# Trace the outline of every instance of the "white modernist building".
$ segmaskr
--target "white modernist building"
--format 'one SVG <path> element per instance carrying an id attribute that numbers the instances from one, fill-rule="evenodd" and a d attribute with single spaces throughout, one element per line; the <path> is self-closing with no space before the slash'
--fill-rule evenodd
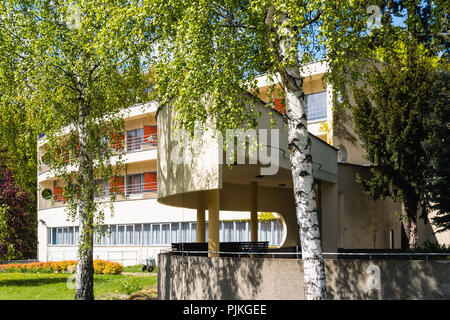
<path id="1" fill-rule="evenodd" d="M 196 181 L 182 198 L 179 184 L 185 177 L 176 173 L 164 174 L 157 180 L 158 134 L 156 119 L 158 104 L 149 103 L 142 106 L 134 106 L 123 112 L 126 131 L 123 136 L 126 169 L 123 177 L 115 177 L 114 183 L 123 193 L 114 204 L 114 215 L 106 213 L 104 223 L 109 229 L 109 235 L 96 239 L 93 258 L 120 262 L 126 265 L 141 264 L 148 258 L 156 257 L 159 251 L 170 248 L 172 243 L 197 242 L 197 206 L 175 201 L 191 197 L 204 181 Z M 371 248 L 403 248 L 401 223 L 393 213 L 402 210 L 401 205 L 388 200 L 374 201 L 362 192 L 361 187 L 355 181 L 355 174 L 367 174 L 369 164 L 363 157 L 363 149 L 357 144 L 348 143 L 340 134 L 343 124 L 339 125 L 333 114 L 333 89 L 324 80 L 327 68 L 326 64 L 319 62 L 303 66 L 304 89 L 309 131 L 313 139 L 314 172 L 317 183 L 316 197 L 323 233 L 324 250 Z M 247 208 L 251 198 L 247 189 L 252 183 L 263 189 L 269 187 L 292 196 L 289 190 L 283 190 L 291 187 L 290 165 L 285 162 L 285 168 L 272 177 L 257 177 L 252 166 L 237 166 L 230 172 L 224 169 L 220 178 L 225 187 L 221 192 L 243 190 L 227 198 L 225 193 L 221 198 L 218 230 L 214 217 L 214 234 L 219 233 L 220 242 L 251 241 L 251 228 L 257 224 L 257 241 L 269 241 L 269 246 L 280 247 L 298 245 L 298 232 L 293 205 L 293 200 L 265 199 L 262 192 L 259 201 L 277 203 L 269 209 L 281 214 L 274 214 L 274 219 L 255 222 L 249 211 L 231 211 Z M 77 253 L 78 223 L 67 219 L 61 183 L 43 162 L 38 171 L 38 259 L 42 261 L 75 260 Z M 267 77 L 261 75 L 258 79 L 260 104 L 273 103 L 273 108 L 284 113 L 284 102 L 281 94 L 275 90 L 269 100 L 267 93 L 272 92 Z M 169 150 L 166 139 L 170 126 L 167 116 L 160 116 L 160 166 L 160 172 L 168 172 L 167 154 Z M 450 233 L 437 234 L 430 223 L 419 221 L 420 244 L 427 239 L 439 243 L 450 243 Z M 38 146 L 39 159 L 45 147 L 45 137 L 41 137 Z M 199 229 L 202 238 L 205 227 L 208 240 L 208 214 L 205 215 L 206 224 Z M 105 183 L 103 197 L 109 197 L 110 186 Z M 287 154 L 287 147 L 280 144 L 280 150 Z M 190 180 L 202 179 L 200 174 Z M 353 131 L 351 123 L 346 129 Z"/>
<path id="2" fill-rule="evenodd" d="M 118 197 L 114 205 L 114 214 L 106 213 L 104 222 L 109 231 L 106 235 L 95 239 L 94 258 L 119 262 L 126 266 L 144 263 L 146 258 L 157 258 L 157 252 L 171 247 L 171 243 L 196 241 L 196 210 L 171 207 L 158 203 L 156 191 L 157 133 L 155 116 L 157 108 L 157 103 L 149 103 L 142 106 L 135 106 L 124 112 L 126 132 L 123 139 L 126 154 L 124 160 L 126 171 L 123 177 L 116 177 L 115 182 L 123 192 L 123 196 Z M 70 221 L 65 211 L 65 206 L 61 183 L 45 163 L 41 163 L 38 174 L 38 260 L 44 261 L 77 260 L 77 242 L 79 230 L 77 221 Z M 226 216 L 222 216 L 221 226 L 221 240 L 226 242 L 239 241 L 250 241 L 249 212 L 227 212 Z M 259 221 L 259 240 L 268 241 L 270 246 L 277 246 L 281 244 L 283 236 L 283 223 L 279 220 Z M 39 140 L 38 152 L 45 147 L 45 136 Z M 109 185 L 105 184 L 103 197 L 108 197 Z"/>

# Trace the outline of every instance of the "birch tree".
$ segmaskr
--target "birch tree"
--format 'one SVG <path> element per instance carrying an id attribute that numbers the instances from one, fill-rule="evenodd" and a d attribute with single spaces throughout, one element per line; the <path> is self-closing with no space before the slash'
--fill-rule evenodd
<path id="1" fill-rule="evenodd" d="M 333 1 L 257 1 L 201 0 L 197 1 L 152 1 L 151 7 L 155 15 L 155 22 L 163 35 L 159 45 L 159 64 L 156 77 L 158 94 L 162 103 L 168 102 L 176 108 L 180 125 L 191 130 L 196 120 L 204 120 L 209 116 L 214 117 L 217 129 L 222 130 L 243 126 L 254 126 L 259 115 L 251 108 L 252 98 L 241 92 L 257 92 L 256 77 L 264 71 L 270 80 L 279 77 L 286 103 L 286 113 L 282 116 L 287 125 L 289 150 L 297 218 L 300 229 L 300 237 L 304 267 L 305 298 L 310 299 L 326 299 L 326 285 L 312 175 L 311 142 L 309 138 L 302 86 L 301 66 L 305 63 L 325 58 L 327 43 L 331 41 L 346 41 L 348 25 L 364 25 L 368 15 L 364 6 L 352 1 L 343 4 Z M 208 96 L 208 107 L 201 103 Z"/>
<path id="2" fill-rule="evenodd" d="M 95 196 L 100 188 L 94 181 L 99 179 L 108 181 L 120 168 L 120 156 L 111 145 L 117 145 L 113 138 L 123 134 L 123 121 L 117 115 L 120 110 L 146 100 L 144 74 L 149 60 L 142 59 L 144 53 L 149 49 L 152 39 L 151 24 L 145 8 L 140 1 L 33 1 L 3 1 L 0 5 L 0 23 L 4 51 L 11 63 L 1 70 L 9 69 L 10 83 L 14 82 L 17 89 L 14 95 L 10 95 L 11 109 L 16 102 L 36 118 L 39 132 L 45 133 L 41 147 L 46 162 L 58 178 L 64 182 L 63 193 L 68 217 L 79 222 L 80 229 L 75 299 L 93 299 L 93 242 L 95 227 L 102 226 L 105 207 L 96 201 Z M 114 194 L 108 208 L 113 209 Z M 1 87 L 0 92 L 5 92 L 7 88 Z"/>

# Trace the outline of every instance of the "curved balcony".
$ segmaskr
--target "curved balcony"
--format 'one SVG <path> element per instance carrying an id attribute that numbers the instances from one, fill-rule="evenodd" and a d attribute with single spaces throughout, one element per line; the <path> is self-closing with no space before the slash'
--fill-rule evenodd
<path id="1" fill-rule="evenodd" d="M 282 216 L 285 223 L 286 235 L 282 247 L 299 245 L 299 231 L 297 221 L 292 179 L 287 142 L 287 129 L 280 114 L 274 112 L 274 116 L 269 115 L 267 108 L 262 102 L 251 106 L 263 114 L 258 120 L 257 136 L 263 135 L 261 129 L 265 131 L 266 141 L 261 141 L 270 151 L 270 164 L 259 159 L 251 164 L 252 155 L 246 149 L 245 162 L 226 164 L 227 156 L 211 131 L 205 130 L 198 141 L 187 146 L 201 151 L 187 157 L 188 161 L 179 161 L 173 157 L 179 142 L 175 132 L 173 120 L 176 116 L 175 110 L 168 105 L 161 107 L 158 116 L 158 202 L 171 206 L 196 209 L 200 226 L 197 230 L 201 229 L 204 212 L 207 208 L 210 227 L 209 251 L 218 251 L 219 246 L 217 235 L 211 235 L 219 211 L 250 211 L 255 226 L 257 212 L 275 212 Z M 333 229 L 338 222 L 337 197 L 337 149 L 311 134 L 313 169 L 317 206 L 319 213 L 320 224 L 326 231 Z M 324 247 L 335 246 L 334 233 L 330 241 L 324 241 Z M 263 174 L 264 169 L 269 169 L 274 163 L 277 167 L 274 172 Z M 256 236 L 250 241 L 258 241 Z M 272 120 L 276 124 L 272 128 Z M 253 233 L 257 235 L 257 229 Z"/>

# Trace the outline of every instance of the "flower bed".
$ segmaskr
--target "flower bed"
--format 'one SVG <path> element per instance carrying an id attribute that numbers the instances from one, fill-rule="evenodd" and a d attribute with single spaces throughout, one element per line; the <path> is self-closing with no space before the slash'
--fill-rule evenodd
<path id="1" fill-rule="evenodd" d="M 66 272 L 73 273 L 77 264 L 77 261 L 68 260 L 66 261 L 34 262 L 33 263 L 17 264 L 8 264 L 0 265 L 0 269 L 3 269 L 3 272 L 7 272 L 34 273 L 49 273 Z M 99 274 L 119 274 L 123 271 L 123 267 L 120 263 L 101 260 L 94 260 L 94 273 Z"/>

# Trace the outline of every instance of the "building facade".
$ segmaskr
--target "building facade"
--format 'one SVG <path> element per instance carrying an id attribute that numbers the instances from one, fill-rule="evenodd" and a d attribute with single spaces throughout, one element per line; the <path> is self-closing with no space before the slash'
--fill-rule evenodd
<path id="1" fill-rule="evenodd" d="M 187 165 L 174 163 L 171 157 L 178 141 L 173 128 L 174 111 L 167 104 L 158 109 L 156 102 L 129 108 L 124 116 L 125 121 L 124 146 L 126 171 L 122 177 L 115 177 L 114 183 L 123 193 L 114 204 L 114 214 L 105 214 L 106 235 L 95 237 L 94 258 L 121 262 L 125 265 L 140 264 L 177 242 L 210 242 L 212 251 L 218 250 L 218 242 L 247 241 L 268 241 L 271 247 L 287 247 L 300 245 L 292 188 L 292 180 L 287 145 L 287 132 L 281 116 L 284 109 L 283 97 L 275 91 L 271 97 L 267 96 L 271 85 L 264 75 L 258 79 L 260 103 L 253 107 L 260 110 L 262 115 L 258 122 L 259 129 L 279 129 L 278 171 L 272 175 L 260 175 L 263 163 L 232 165 L 219 162 L 224 156 L 212 137 L 204 136 L 201 154 L 193 157 Z M 401 205 L 388 200 L 372 201 L 355 181 L 356 174 L 367 175 L 369 163 L 363 158 L 364 152 L 358 142 L 350 143 L 341 134 L 343 125 L 352 133 L 351 124 L 338 124 L 333 109 L 334 100 L 332 88 L 324 79 L 327 68 L 323 62 L 306 65 L 302 69 L 309 131 L 312 143 L 313 173 L 324 252 L 336 252 L 337 248 L 352 249 L 385 249 L 402 247 L 402 226 L 396 214 L 402 211 Z M 42 162 L 38 172 L 38 260 L 45 261 L 76 259 L 77 249 L 78 223 L 67 219 L 61 183 Z M 431 222 L 418 220 L 420 243 L 429 240 L 440 243 L 450 243 L 450 233 L 435 234 Z M 274 212 L 272 219 L 258 221 L 257 212 Z M 106 182 L 100 198 L 107 201 L 111 186 Z M 266 106 L 269 102 L 279 112 L 269 116 Z M 45 137 L 39 141 L 38 155 L 45 146 Z"/>
<path id="2" fill-rule="evenodd" d="M 114 184 L 123 194 L 116 198 L 113 215 L 107 210 L 105 217 L 105 230 L 95 235 L 94 258 L 120 262 L 125 265 L 132 265 L 144 263 L 146 258 L 157 257 L 157 253 L 171 247 L 171 243 L 196 241 L 196 215 L 194 210 L 165 206 L 157 202 L 157 126 L 155 117 L 157 104 L 149 104 L 130 108 L 124 117 L 126 131 L 123 140 L 125 171 L 123 176 L 115 177 L 113 183 L 103 183 L 103 192 L 98 195 L 97 201 L 107 201 Z M 38 174 L 38 260 L 43 261 L 76 260 L 77 254 L 77 242 L 79 230 L 77 221 L 69 221 L 66 213 L 61 181 L 58 180 L 45 163 L 41 162 Z M 249 241 L 249 229 L 248 212 L 233 212 L 232 215 L 223 216 L 220 223 L 222 241 Z M 259 237 L 273 246 L 280 246 L 283 236 L 283 226 L 278 218 L 259 222 Z M 45 136 L 39 140 L 39 150 L 45 148 Z"/>

